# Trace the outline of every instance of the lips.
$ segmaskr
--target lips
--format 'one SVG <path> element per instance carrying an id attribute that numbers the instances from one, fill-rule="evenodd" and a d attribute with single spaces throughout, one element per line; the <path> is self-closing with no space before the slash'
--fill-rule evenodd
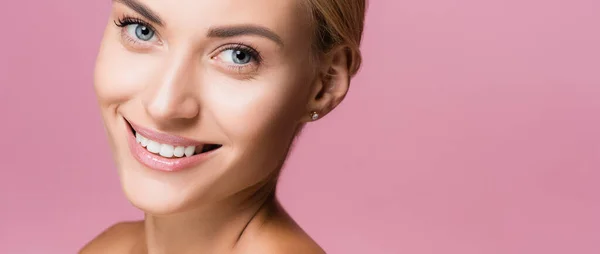
<path id="1" fill-rule="evenodd" d="M 161 171 L 170 172 L 177 171 L 193 167 L 203 162 L 216 152 L 223 145 L 219 144 L 205 143 L 182 137 L 156 131 L 142 127 L 124 119 L 128 127 L 128 141 L 130 149 L 134 158 L 144 165 L 152 169 Z"/>

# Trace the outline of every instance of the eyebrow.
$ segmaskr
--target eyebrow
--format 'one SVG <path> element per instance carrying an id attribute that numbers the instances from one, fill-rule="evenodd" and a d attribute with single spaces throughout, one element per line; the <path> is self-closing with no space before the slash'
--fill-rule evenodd
<path id="1" fill-rule="evenodd" d="M 224 38 L 241 36 L 246 35 L 256 35 L 264 37 L 273 41 L 283 48 L 284 44 L 282 38 L 269 29 L 261 26 L 253 25 L 240 25 L 236 26 L 212 27 L 207 33 L 207 37 L 215 37 Z M 111 0 L 114 2 L 122 3 L 152 22 L 160 26 L 164 26 L 164 23 L 158 14 L 153 11 L 148 7 L 136 0 Z"/>
<path id="2" fill-rule="evenodd" d="M 234 26 L 214 27 L 210 29 L 207 34 L 208 37 L 217 37 L 224 38 L 241 36 L 246 35 L 256 35 L 261 36 L 276 42 L 279 46 L 283 46 L 283 39 L 274 32 L 265 27 L 254 25 L 237 25 L 239 26 Z"/>
<path id="3" fill-rule="evenodd" d="M 150 21 L 160 26 L 164 26 L 164 23 L 159 16 L 159 15 L 143 4 L 136 0 L 113 0 L 113 2 L 118 2 L 123 4 L 127 6 L 136 12 L 143 16 Z"/>

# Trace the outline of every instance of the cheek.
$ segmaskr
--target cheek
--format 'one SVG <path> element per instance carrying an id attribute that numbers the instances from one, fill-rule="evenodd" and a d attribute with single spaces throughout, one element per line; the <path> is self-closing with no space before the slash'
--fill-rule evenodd
<path id="1" fill-rule="evenodd" d="M 115 30 L 107 29 L 107 30 L 97 57 L 94 73 L 94 88 L 98 99 L 102 106 L 118 104 L 128 100 L 140 92 L 152 79 L 151 74 L 159 67 L 157 59 L 147 55 L 133 53 L 126 50 L 120 43 Z"/>
<path id="2" fill-rule="evenodd" d="M 294 78 L 290 71 L 278 71 L 279 74 L 268 77 L 264 76 L 255 80 L 243 81 L 224 80 L 212 81 L 206 93 L 211 95 L 204 98 L 217 121 L 226 131 L 232 142 L 238 145 L 248 146 L 260 142 L 264 143 L 273 139 L 285 141 L 282 137 L 291 134 L 306 104 L 304 88 L 307 84 L 302 80 Z"/>

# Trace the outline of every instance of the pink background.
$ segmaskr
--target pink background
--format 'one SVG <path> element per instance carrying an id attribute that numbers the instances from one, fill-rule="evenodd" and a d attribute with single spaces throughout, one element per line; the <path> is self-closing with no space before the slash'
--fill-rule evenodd
<path id="1" fill-rule="evenodd" d="M 422 1 L 372 0 L 368 15 L 364 46 L 364 65 L 342 107 L 329 117 L 311 126 L 302 138 L 287 167 L 280 188 L 280 198 L 295 218 L 330 253 L 361 254 L 437 253 L 458 254 L 504 253 L 583 254 L 600 253 L 600 2 L 596 0 L 495 0 L 426 0 Z M 109 152 L 92 89 L 92 67 L 111 1 L 40 0 L 36 1 L 3 1 L 0 5 L 0 162 L 0 254 L 72 253 L 107 226 L 117 221 L 138 218 L 142 215 L 124 200 Z"/>

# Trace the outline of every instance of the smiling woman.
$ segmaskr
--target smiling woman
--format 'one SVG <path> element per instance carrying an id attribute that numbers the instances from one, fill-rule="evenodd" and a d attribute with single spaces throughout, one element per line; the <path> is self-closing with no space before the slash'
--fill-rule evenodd
<path id="1" fill-rule="evenodd" d="M 123 189 L 130 202 L 145 213 L 145 221 L 116 223 L 85 246 L 80 253 L 321 253 L 325 252 L 280 208 L 274 195 L 279 173 L 294 139 L 307 122 L 318 120 L 334 109 L 345 98 L 351 78 L 360 66 L 360 46 L 365 10 L 364 0 L 260 0 L 246 1 L 224 0 L 115 0 L 97 59 L 95 74 L 95 89 L 112 150 L 119 172 Z"/>

